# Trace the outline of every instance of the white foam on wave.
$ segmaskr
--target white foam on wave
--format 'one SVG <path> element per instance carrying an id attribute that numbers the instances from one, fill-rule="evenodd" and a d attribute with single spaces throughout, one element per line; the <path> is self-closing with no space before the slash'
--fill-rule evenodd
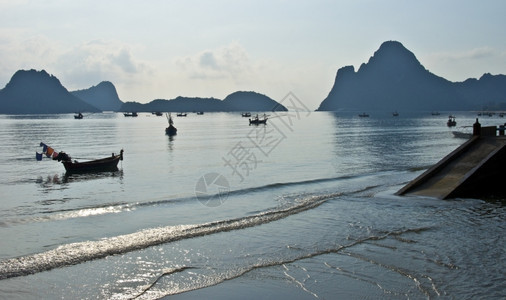
<path id="1" fill-rule="evenodd" d="M 97 241 L 89 241 L 62 245 L 54 249 L 42 253 L 5 260 L 0 262 L 0 279 L 27 275 L 101 258 L 111 255 L 124 253 L 178 240 L 191 238 L 221 232 L 236 230 L 268 223 L 317 207 L 329 199 L 341 194 L 332 194 L 313 196 L 308 196 L 287 207 L 263 212 L 250 216 L 201 224 L 168 226 L 148 229 L 133 233 L 104 239 Z"/>

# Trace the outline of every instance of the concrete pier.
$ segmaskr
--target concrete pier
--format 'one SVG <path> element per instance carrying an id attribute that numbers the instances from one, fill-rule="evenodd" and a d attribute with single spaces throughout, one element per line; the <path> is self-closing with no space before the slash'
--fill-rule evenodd
<path id="1" fill-rule="evenodd" d="M 502 135 L 496 136 L 497 127 L 480 127 L 478 121 L 474 124 L 473 137 L 459 147 L 401 189 L 395 194 L 400 195 L 415 195 L 433 197 L 443 199 L 462 197 L 463 198 L 502 197 L 506 196 L 506 156 L 506 136 Z"/>

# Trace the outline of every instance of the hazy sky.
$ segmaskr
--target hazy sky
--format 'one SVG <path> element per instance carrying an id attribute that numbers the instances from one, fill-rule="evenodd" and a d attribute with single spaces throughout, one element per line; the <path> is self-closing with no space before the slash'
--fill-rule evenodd
<path id="1" fill-rule="evenodd" d="M 291 91 L 311 109 L 316 109 L 332 88 L 337 69 L 351 64 L 357 68 L 368 60 L 385 40 L 398 40 L 412 52 L 429 71 L 453 81 L 462 81 L 470 77 L 479 78 L 483 73 L 506 74 L 506 0 L 425 0 L 275 1 L 254 0 L 242 1 L 214 0 L 210 1 L 188 0 L 175 1 L 129 0 L 43 0 L 0 0 L 0 88 L 4 87 L 18 69 L 43 69 L 59 78 L 68 90 L 85 89 L 107 80 L 113 82 L 122 101 L 148 102 L 154 99 L 171 99 L 178 96 L 223 98 L 236 91 L 256 91 L 279 101 Z"/>

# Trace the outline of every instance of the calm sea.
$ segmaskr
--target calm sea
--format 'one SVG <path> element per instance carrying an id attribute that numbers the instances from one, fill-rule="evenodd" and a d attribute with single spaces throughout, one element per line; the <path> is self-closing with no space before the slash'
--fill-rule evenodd
<path id="1" fill-rule="evenodd" d="M 454 137 L 446 124 L 447 112 L 435 117 L 428 113 L 371 113 L 369 118 L 359 118 L 357 114 L 314 112 L 290 112 L 281 114 L 271 113 L 266 126 L 252 126 L 238 113 L 189 113 L 187 117 L 173 117 L 179 133 L 174 137 L 165 136 L 166 118 L 144 113 L 133 119 L 116 113 L 89 114 L 77 121 L 71 115 L 0 115 L 0 299 L 147 299 L 170 297 L 185 299 L 205 298 L 224 299 L 330 299 L 377 298 L 400 299 L 448 298 L 455 299 L 502 299 L 506 298 L 505 201 L 477 199 L 440 200 L 428 198 L 394 196 L 396 191 L 465 141 Z M 79 175 L 66 175 L 62 164 L 47 158 L 36 162 L 35 153 L 42 151 L 42 142 L 81 161 L 105 157 L 124 149 L 124 158 L 117 172 Z M 469 113 L 456 113 L 457 131 L 473 124 L 476 115 Z M 499 125 L 506 121 L 497 116 L 480 118 L 482 125 Z"/>

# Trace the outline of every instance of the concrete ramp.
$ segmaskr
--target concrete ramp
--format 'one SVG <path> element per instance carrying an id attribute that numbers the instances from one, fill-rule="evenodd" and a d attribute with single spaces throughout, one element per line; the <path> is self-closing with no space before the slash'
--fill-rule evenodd
<path id="1" fill-rule="evenodd" d="M 412 181 L 396 193 L 398 195 L 416 195 L 432 197 L 443 199 L 461 197 L 476 198 L 494 196 L 503 197 L 506 192 L 506 188 L 501 188 L 501 184 L 506 184 L 506 138 L 503 136 L 473 136 L 473 137 L 418 177 Z"/>

